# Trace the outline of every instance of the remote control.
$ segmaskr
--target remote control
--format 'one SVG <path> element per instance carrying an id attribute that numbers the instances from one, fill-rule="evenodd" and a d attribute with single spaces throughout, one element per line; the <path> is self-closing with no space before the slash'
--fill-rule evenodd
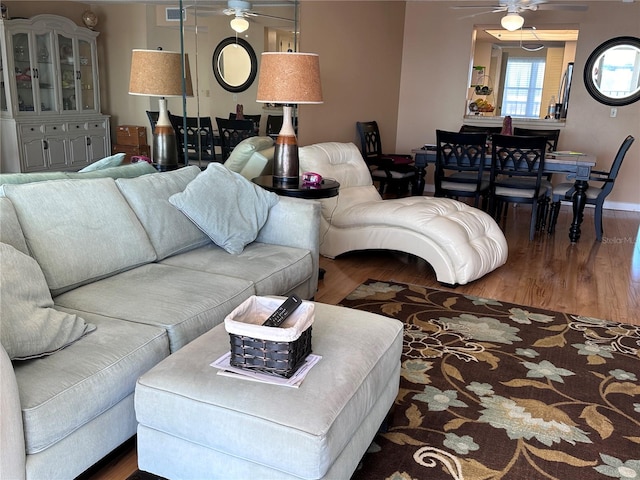
<path id="1" fill-rule="evenodd" d="M 301 305 L 302 301 L 298 296 L 294 294 L 288 298 L 277 308 L 273 314 L 271 314 L 263 324 L 263 326 L 278 327 Z"/>

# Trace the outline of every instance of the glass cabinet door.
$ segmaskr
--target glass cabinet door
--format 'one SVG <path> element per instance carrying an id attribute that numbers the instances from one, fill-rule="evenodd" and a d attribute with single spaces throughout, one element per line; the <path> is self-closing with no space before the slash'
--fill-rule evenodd
<path id="1" fill-rule="evenodd" d="M 91 43 L 80 38 L 78 42 L 79 60 L 79 76 L 81 95 L 81 102 L 77 105 L 80 110 L 96 111 L 96 96 L 94 80 L 95 79 L 94 70 L 94 55 Z"/>
<path id="2" fill-rule="evenodd" d="M 62 107 L 63 111 L 77 111 L 76 81 L 80 73 L 76 67 L 76 57 L 74 54 L 73 39 L 58 33 L 58 44 L 59 52 L 60 72 Z"/>
<path id="3" fill-rule="evenodd" d="M 32 75 L 31 66 L 29 42 L 29 33 L 20 32 L 12 35 L 13 55 L 15 72 L 14 72 L 16 84 L 18 108 L 19 112 L 34 112 L 36 108 L 36 98 Z"/>
<path id="4" fill-rule="evenodd" d="M 54 59 L 52 55 L 53 48 L 52 41 L 52 36 L 48 33 L 36 34 L 35 39 L 35 46 L 36 50 L 34 53 L 37 67 L 32 76 L 37 79 L 33 86 L 37 86 L 36 93 L 37 105 L 41 112 L 57 111 L 55 89 L 54 85 L 56 80 L 55 76 Z"/>

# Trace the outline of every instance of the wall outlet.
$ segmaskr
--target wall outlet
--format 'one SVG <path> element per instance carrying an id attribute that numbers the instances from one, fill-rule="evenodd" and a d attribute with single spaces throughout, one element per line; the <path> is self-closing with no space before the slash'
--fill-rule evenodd
<path id="1" fill-rule="evenodd" d="M 610 116 L 611 118 L 615 118 L 617 115 L 617 109 L 616 107 L 612 107 L 610 111 Z"/>

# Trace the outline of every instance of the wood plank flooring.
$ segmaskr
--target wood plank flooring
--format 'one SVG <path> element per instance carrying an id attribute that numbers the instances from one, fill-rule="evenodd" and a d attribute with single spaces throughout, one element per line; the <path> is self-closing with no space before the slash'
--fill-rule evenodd
<path id="1" fill-rule="evenodd" d="M 324 279 L 320 281 L 315 301 L 336 304 L 367 278 L 416 284 L 531 306 L 640 325 L 640 212 L 630 212 L 605 210 L 603 222 L 605 231 L 603 241 L 596 243 L 592 209 L 586 209 L 581 238 L 577 244 L 569 244 L 568 231 L 572 216 L 569 205 L 563 205 L 558 221 L 555 235 L 538 234 L 533 242 L 528 241 L 528 226 L 530 210 L 527 206 L 510 207 L 506 221 L 503 226 L 509 245 L 509 259 L 503 267 L 470 284 L 451 289 L 438 284 L 429 265 L 423 261 L 404 254 L 389 252 L 363 252 L 348 254 L 334 260 L 321 257 L 320 264 L 326 271 Z M 124 480 L 136 470 L 135 442 L 131 441 L 95 469 L 82 476 L 83 480 Z"/>

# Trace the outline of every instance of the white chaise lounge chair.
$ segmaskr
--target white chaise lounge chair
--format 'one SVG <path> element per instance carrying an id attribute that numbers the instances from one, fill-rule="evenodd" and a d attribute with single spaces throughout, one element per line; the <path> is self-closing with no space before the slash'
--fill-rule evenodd
<path id="1" fill-rule="evenodd" d="M 324 256 L 331 258 L 350 251 L 373 249 L 382 249 L 400 251 L 421 257 L 433 267 L 438 282 L 449 285 L 462 285 L 477 279 L 506 263 L 508 251 L 506 239 L 496 222 L 486 213 L 456 200 L 420 196 L 383 200 L 373 184 L 369 170 L 357 147 L 351 143 L 327 142 L 299 148 L 300 170 L 319 173 L 325 178 L 335 178 L 340 184 L 339 196 L 322 200 L 322 216 L 320 253 Z"/>

